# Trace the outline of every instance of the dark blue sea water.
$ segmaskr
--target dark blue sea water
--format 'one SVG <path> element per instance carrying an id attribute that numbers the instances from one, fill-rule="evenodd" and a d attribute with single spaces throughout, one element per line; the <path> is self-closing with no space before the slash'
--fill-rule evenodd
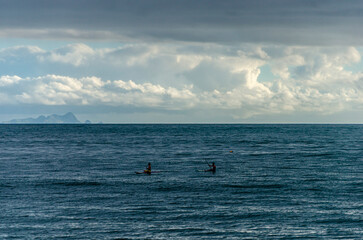
<path id="1" fill-rule="evenodd" d="M 229 239 L 294 239 L 298 238 L 345 239 L 362 239 L 363 233 L 363 125 L 0 125 L 0 239 Z M 150 161 L 154 170 L 163 171 L 150 175 L 133 173 L 144 169 Z M 196 171 L 207 169 L 207 163 L 216 162 L 217 173 Z"/>

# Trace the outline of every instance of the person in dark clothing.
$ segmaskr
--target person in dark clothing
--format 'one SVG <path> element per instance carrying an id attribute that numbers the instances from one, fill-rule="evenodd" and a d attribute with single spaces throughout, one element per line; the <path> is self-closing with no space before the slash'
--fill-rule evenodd
<path id="1" fill-rule="evenodd" d="M 150 174 L 151 174 L 151 163 L 148 163 L 148 165 L 146 169 L 147 170 L 144 170 L 145 173 Z"/>
<path id="2" fill-rule="evenodd" d="M 212 165 L 210 165 L 208 164 L 210 168 L 210 169 L 204 171 L 209 171 L 215 173 L 216 171 L 216 166 L 214 162 L 213 161 Z"/>

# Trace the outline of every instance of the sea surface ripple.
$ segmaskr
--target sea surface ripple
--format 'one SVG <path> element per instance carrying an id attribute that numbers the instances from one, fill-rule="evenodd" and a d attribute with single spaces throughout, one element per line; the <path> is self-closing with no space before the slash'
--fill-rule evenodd
<path id="1" fill-rule="evenodd" d="M 211 125 L 186 124 L 108 125 L 4 125 L 0 126 L 0 239 L 226 239 L 296 239 L 300 238 L 343 239 L 363 239 L 363 125 L 235 125 L 231 124 Z M 151 175 L 134 173 L 144 170 L 149 161 L 153 170 L 160 172 Z M 217 173 L 203 172 L 213 161 L 217 164 Z"/>

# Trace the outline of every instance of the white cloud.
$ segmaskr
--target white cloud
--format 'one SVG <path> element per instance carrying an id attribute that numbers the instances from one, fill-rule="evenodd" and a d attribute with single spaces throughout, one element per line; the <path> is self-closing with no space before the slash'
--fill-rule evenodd
<path id="1" fill-rule="evenodd" d="M 168 109 L 178 109 L 189 108 L 194 106 L 195 101 L 198 101 L 196 94 L 192 92 L 192 86 L 185 86 L 181 89 L 178 89 L 171 87 L 166 88 L 159 85 L 154 85 L 150 83 L 137 84 L 131 80 L 126 82 L 121 80 L 116 80 L 113 84 L 117 87 L 128 92 L 122 96 L 128 98 L 128 104 L 133 104 L 138 106 L 157 107 Z"/>
<path id="2" fill-rule="evenodd" d="M 47 75 L 33 78 L 21 78 L 17 76 L 4 76 L 0 77 L 0 86 L 11 86 L 13 89 L 10 94 L 0 88 L 2 98 L 7 99 L 6 103 L 20 104 L 69 105 L 109 105 L 115 106 L 132 105 L 142 107 L 155 107 L 169 109 L 180 109 L 180 104 L 184 107 L 191 106 L 190 102 L 195 96 L 191 86 L 186 86 L 182 89 L 178 89 L 170 87 L 167 88 L 149 83 L 137 84 L 130 80 L 126 82 L 119 80 L 113 82 L 109 81 L 103 81 L 102 79 L 95 77 L 74 78 L 65 76 L 51 75 Z"/>
<path id="3" fill-rule="evenodd" d="M 7 76 L 1 76 L 0 79 L 0 87 L 11 85 L 18 83 L 21 79 L 19 76 L 11 76 L 5 75 Z"/>
<path id="4" fill-rule="evenodd" d="M 363 73 L 345 70 L 348 65 L 360 63 L 362 57 L 355 47 L 336 48 L 328 47 L 294 47 L 250 46 L 242 48 L 232 48 L 216 45 L 204 46 L 158 45 L 132 44 L 112 49 L 95 49 L 83 44 L 73 44 L 47 52 L 37 47 L 15 47 L 0 50 L 0 66 L 4 70 L 0 80 L 0 94 L 1 104 L 34 104 L 58 106 L 90 106 L 96 108 L 104 106 L 126 106 L 170 110 L 231 110 L 234 118 L 248 118 L 258 115 L 289 114 L 300 112 L 312 112 L 322 114 L 330 114 L 351 109 L 361 109 L 363 101 Z M 261 67 L 271 65 L 271 71 L 275 78 L 268 82 L 260 82 Z M 16 70 L 18 74 L 12 74 Z"/>
<path id="5" fill-rule="evenodd" d="M 73 44 L 62 48 L 57 49 L 46 54 L 40 55 L 39 57 L 40 61 L 61 62 L 59 63 L 71 64 L 75 66 L 79 66 L 87 61 L 90 61 L 95 54 L 94 50 L 88 46 L 84 44 Z"/>

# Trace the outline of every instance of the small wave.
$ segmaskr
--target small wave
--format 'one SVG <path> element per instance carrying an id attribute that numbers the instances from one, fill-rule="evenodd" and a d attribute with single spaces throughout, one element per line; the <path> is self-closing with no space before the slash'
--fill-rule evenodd
<path id="1" fill-rule="evenodd" d="M 324 189 L 317 187 L 311 187 L 313 188 L 309 188 L 306 190 L 316 192 L 320 192 L 324 191 Z"/>
<path id="2" fill-rule="evenodd" d="M 301 155 L 304 157 L 323 157 L 328 156 L 332 156 L 335 154 L 328 152 L 324 153 L 309 153 Z"/>
<path id="3" fill-rule="evenodd" d="M 162 192 L 176 191 L 176 190 L 181 188 L 176 187 L 159 187 L 155 190 Z"/>
<path id="4" fill-rule="evenodd" d="M 103 185 L 105 184 L 100 182 L 94 181 L 69 181 L 66 180 L 62 181 L 45 181 L 39 182 L 34 185 L 39 186 L 45 186 L 49 185 L 58 186 L 98 186 Z"/>
<path id="5" fill-rule="evenodd" d="M 363 220 L 361 219 L 356 219 L 342 218 L 339 218 L 335 219 L 326 219 L 314 221 L 317 223 L 324 224 L 335 224 L 352 223 L 363 223 Z"/>
<path id="6" fill-rule="evenodd" d="M 328 180 L 321 178 L 308 178 L 303 180 L 305 181 L 303 182 L 325 182 Z"/>
<path id="7" fill-rule="evenodd" d="M 178 152 L 173 155 L 178 156 L 191 156 L 194 154 L 190 152 Z"/>
<path id="8" fill-rule="evenodd" d="M 205 230 L 203 228 L 193 227 L 186 227 L 188 228 L 182 227 L 173 226 L 167 229 L 165 229 L 166 231 L 171 232 L 187 232 L 185 231 L 191 232 L 189 231 L 196 232 L 201 232 Z"/>
<path id="9" fill-rule="evenodd" d="M 225 184 L 224 187 L 235 188 L 250 188 L 267 189 L 279 189 L 284 187 L 284 185 L 280 184 L 257 184 L 243 185 L 227 184 Z"/>
<path id="10" fill-rule="evenodd" d="M 0 184 L 0 188 L 11 188 L 12 189 L 16 187 L 14 185 L 6 184 Z"/>
<path id="11" fill-rule="evenodd" d="M 102 183 L 93 181 L 72 181 L 68 182 L 57 182 L 53 183 L 53 185 L 57 185 L 70 186 L 97 186 L 102 185 Z"/>
<path id="12" fill-rule="evenodd" d="M 156 188 L 157 191 L 164 192 L 172 192 L 176 191 L 181 192 L 191 192 L 198 191 L 198 189 L 191 187 L 185 186 L 181 186 L 175 185 L 177 186 L 165 186 Z"/>

